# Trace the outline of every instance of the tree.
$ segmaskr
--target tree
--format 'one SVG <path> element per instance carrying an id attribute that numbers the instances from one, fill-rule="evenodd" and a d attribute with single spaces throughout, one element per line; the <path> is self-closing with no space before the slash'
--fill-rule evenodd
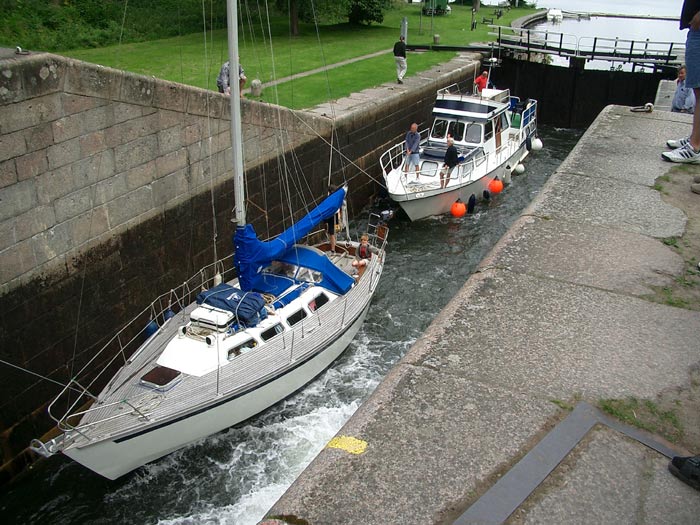
<path id="1" fill-rule="evenodd" d="M 321 22 L 322 19 L 339 19 L 344 18 L 347 12 L 349 0 L 276 0 L 276 5 L 279 11 L 283 13 L 288 13 L 290 17 L 290 31 L 293 36 L 299 35 L 299 21 L 310 22 Z"/>
<path id="2" fill-rule="evenodd" d="M 389 6 L 388 0 L 350 0 L 350 3 L 348 11 L 348 19 L 351 24 L 371 24 L 372 22 L 383 23 L 383 10 Z"/>
<path id="3" fill-rule="evenodd" d="M 473 0 L 472 3 L 473 6 L 473 10 L 478 12 L 480 8 L 480 0 Z"/>

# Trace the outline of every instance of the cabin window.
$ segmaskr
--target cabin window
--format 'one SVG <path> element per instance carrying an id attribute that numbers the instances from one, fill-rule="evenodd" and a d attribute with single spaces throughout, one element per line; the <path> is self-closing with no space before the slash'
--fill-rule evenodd
<path id="1" fill-rule="evenodd" d="M 297 279 L 315 283 L 320 283 L 323 279 L 323 275 L 321 272 L 317 271 L 307 268 L 301 268 L 297 275 Z"/>
<path id="2" fill-rule="evenodd" d="M 481 142 L 482 126 L 476 123 L 470 123 L 467 127 L 466 131 L 466 135 L 463 141 L 470 143 L 477 143 L 477 144 Z"/>
<path id="3" fill-rule="evenodd" d="M 492 121 L 487 121 L 485 127 L 485 132 L 484 141 L 486 141 L 493 137 L 493 125 Z"/>
<path id="4" fill-rule="evenodd" d="M 434 123 L 431 135 L 432 138 L 442 139 L 446 138 L 448 127 L 448 121 L 440 119 L 436 119 Z"/>
<path id="5" fill-rule="evenodd" d="M 464 137 L 465 123 L 455 121 L 449 122 L 448 133 L 455 141 L 462 141 Z"/>
<path id="6" fill-rule="evenodd" d="M 228 350 L 228 359 L 229 361 L 241 354 L 251 350 L 256 347 L 258 342 L 251 338 L 243 342 Z"/>
<path id="7" fill-rule="evenodd" d="M 288 325 L 292 326 L 303 320 L 307 315 L 305 310 L 301 309 L 296 312 L 290 315 L 287 319 Z"/>
<path id="8" fill-rule="evenodd" d="M 297 270 L 296 266 L 292 264 L 280 261 L 273 261 L 269 267 L 265 271 L 265 272 L 288 277 L 294 278 Z"/>
<path id="9" fill-rule="evenodd" d="M 421 164 L 420 171 L 421 175 L 428 176 L 436 176 L 439 170 L 439 166 L 437 162 L 429 161 L 425 161 Z"/>
<path id="10" fill-rule="evenodd" d="M 309 309 L 313 312 L 319 309 L 330 301 L 324 293 L 320 293 L 317 297 L 308 304 Z"/>
<path id="11" fill-rule="evenodd" d="M 502 130 L 506 130 L 509 126 L 507 118 L 505 111 L 504 113 L 502 113 L 500 117 L 501 119 L 501 128 Z"/>
<path id="12" fill-rule="evenodd" d="M 277 335 L 285 331 L 281 324 L 278 323 L 262 332 L 261 337 L 263 341 L 267 341 Z"/>

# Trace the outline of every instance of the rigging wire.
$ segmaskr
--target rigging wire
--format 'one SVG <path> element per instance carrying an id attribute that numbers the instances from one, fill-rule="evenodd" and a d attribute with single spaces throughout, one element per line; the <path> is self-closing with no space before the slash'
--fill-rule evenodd
<path id="1" fill-rule="evenodd" d="M 316 8 L 314 0 L 311 0 L 311 6 L 314 22 L 316 37 L 320 50 L 326 83 L 326 87 L 331 114 L 331 136 L 329 152 L 328 175 L 327 185 L 330 187 L 331 181 L 333 162 L 333 155 L 334 149 L 333 144 L 336 133 L 336 117 L 335 106 L 332 99 L 332 95 L 330 87 L 330 80 L 328 72 L 327 63 L 323 46 L 321 42 L 320 33 Z M 343 178 L 345 179 L 344 165 L 343 167 Z"/>
<path id="2" fill-rule="evenodd" d="M 212 229 L 213 259 L 215 263 L 218 259 L 217 254 L 217 241 L 218 233 L 217 229 L 216 212 L 214 189 L 214 176 L 212 162 L 212 130 L 210 112 L 210 96 L 207 92 L 205 96 L 208 132 L 208 157 L 210 181 L 210 195 L 212 215 Z M 207 29 L 206 25 L 207 21 L 205 0 L 202 0 L 202 8 L 204 31 L 204 39 L 205 71 L 207 86 L 209 82 L 210 71 L 208 55 L 207 36 Z M 229 72 L 231 65 L 229 64 Z"/>
<path id="3" fill-rule="evenodd" d="M 122 16 L 122 26 L 119 32 L 119 41 L 117 45 L 117 64 L 121 64 L 122 39 L 124 35 L 124 27 L 126 24 L 126 9 L 129 5 L 129 0 L 124 0 L 124 13 Z"/>
<path id="4" fill-rule="evenodd" d="M 183 47 L 182 38 L 181 21 L 181 17 L 180 4 L 178 3 L 177 7 L 178 29 L 178 46 L 180 62 L 180 80 L 184 85 L 185 81 L 184 79 L 183 60 Z"/>
<path id="5" fill-rule="evenodd" d="M 365 175 L 372 180 L 380 185 L 381 187 L 386 188 L 386 185 L 381 181 L 374 177 L 362 167 L 358 165 L 351 159 L 345 155 L 338 149 L 336 149 L 337 153 L 346 161 L 351 165 L 356 168 L 359 172 L 345 181 L 350 182 L 361 174 Z M 334 146 L 314 128 L 310 125 L 295 112 L 292 112 L 293 116 L 299 121 L 321 140 L 331 147 Z"/>
<path id="6" fill-rule="evenodd" d="M 43 380 L 53 383 L 66 389 L 69 389 L 82 394 L 84 392 L 75 387 L 70 385 L 70 383 L 65 384 L 51 378 L 38 373 L 23 367 L 17 365 L 2 359 L 0 359 L 0 363 L 1 363 L 7 366 L 37 377 Z M 20 392 L 17 396 L 21 395 L 26 392 L 30 390 L 35 385 L 31 385 L 22 392 Z"/>
<path id="7" fill-rule="evenodd" d="M 282 218 L 282 223 L 285 228 L 289 226 L 293 223 L 294 217 L 290 185 L 290 179 L 294 181 L 294 174 L 299 172 L 291 169 L 287 161 L 282 133 L 277 133 L 275 136 L 277 144 L 277 155 L 279 170 L 278 175 L 279 179 L 280 197 L 280 202 L 285 202 L 287 205 Z M 265 0 L 265 14 L 267 25 L 266 29 L 270 44 L 270 51 L 272 75 L 273 79 L 277 78 L 275 60 L 274 48 L 272 44 L 272 35 L 271 20 L 268 1 Z M 282 109 L 279 104 L 279 94 L 276 84 L 273 88 L 273 93 L 276 104 L 277 130 L 281 132 L 285 129 L 282 125 Z M 294 152 L 290 147 L 290 156 L 294 161 Z M 285 134 L 287 137 L 287 143 L 290 143 L 287 130 Z M 307 208 L 305 202 L 303 207 Z M 291 53 L 291 44 L 289 47 Z"/>
<path id="8" fill-rule="evenodd" d="M 56 383 L 69 389 L 67 399 L 67 404 L 70 405 L 70 390 L 76 390 L 69 386 L 71 381 L 75 380 L 76 376 L 74 376 L 79 333 L 82 310 L 83 299 L 85 290 L 87 269 L 88 265 L 84 257 L 80 280 L 80 288 L 76 313 L 76 317 L 75 328 L 73 336 L 73 346 L 69 369 L 69 381 L 68 385 L 63 385 L 56 381 L 32 372 L 25 370 L 29 373 Z M 92 186 L 90 193 L 90 215 L 88 231 L 88 242 L 92 237 L 94 220 L 97 185 Z M 121 53 L 121 48 L 128 5 L 128 0 L 125 0 L 121 26 L 117 49 Z M 101 173 L 101 170 L 104 153 L 99 153 L 99 159 L 97 163 L 97 174 Z M 112 94 L 111 89 L 108 94 L 108 99 L 111 104 Z M 23 369 L 15 365 L 10 365 L 20 369 Z"/>
<path id="9" fill-rule="evenodd" d="M 266 212 L 269 208 L 268 196 L 267 177 L 266 171 L 262 168 L 260 177 L 262 188 L 261 194 L 262 202 L 262 206 L 257 206 L 251 199 L 247 198 L 246 201 L 260 210 L 264 219 L 266 236 L 271 238 L 271 227 L 269 214 Z M 251 46 L 255 59 L 254 61 L 257 65 L 259 72 L 264 70 L 262 59 L 258 51 L 255 25 L 253 19 L 252 10 L 247 1 L 243 5 L 245 9 L 247 24 L 250 36 Z M 260 34 L 262 38 L 263 49 L 267 49 L 268 45 L 268 41 L 263 22 L 259 0 L 255 3 L 257 18 L 260 24 Z M 262 141 L 263 131 L 262 126 L 255 126 L 258 142 Z M 246 195 L 249 195 L 247 180 L 246 178 Z M 242 20 L 241 26 L 245 28 Z M 242 32 L 245 37 L 245 31 Z"/>

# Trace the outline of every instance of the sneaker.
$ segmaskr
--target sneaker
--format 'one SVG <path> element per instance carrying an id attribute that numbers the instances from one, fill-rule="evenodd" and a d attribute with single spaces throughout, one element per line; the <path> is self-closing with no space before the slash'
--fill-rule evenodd
<path id="1" fill-rule="evenodd" d="M 397 83 L 399 84 L 403 84 L 403 81 L 401 79 L 397 79 Z"/>
<path id="2" fill-rule="evenodd" d="M 676 477 L 687 484 L 700 491 L 700 456 L 688 457 L 684 457 L 676 456 L 669 462 L 668 467 L 669 471 Z"/>
<path id="3" fill-rule="evenodd" d="M 684 146 L 673 150 L 669 152 L 665 152 L 661 154 L 664 160 L 676 163 L 681 163 L 700 164 L 700 152 L 694 150 L 689 143 Z"/>
<path id="4" fill-rule="evenodd" d="M 689 141 L 690 137 L 685 137 L 678 140 L 668 140 L 667 142 L 667 146 L 672 149 L 676 149 L 684 146 L 689 143 Z"/>

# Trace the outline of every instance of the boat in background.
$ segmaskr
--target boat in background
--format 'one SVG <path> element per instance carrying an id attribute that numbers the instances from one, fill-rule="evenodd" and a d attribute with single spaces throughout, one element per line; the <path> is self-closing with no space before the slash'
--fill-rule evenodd
<path id="1" fill-rule="evenodd" d="M 541 149 L 542 143 L 537 137 L 537 101 L 533 99 L 521 100 L 517 97 L 511 96 L 509 90 L 487 88 L 476 94 L 461 94 L 456 84 L 438 91 L 432 114 L 433 120 L 431 127 L 421 132 L 419 172 L 417 177 L 413 169 L 408 173 L 405 155 L 405 142 L 396 143 L 379 158 L 389 197 L 401 206 L 411 220 L 447 213 L 457 200 L 468 203 L 472 209 L 476 199 L 495 191 L 492 182 L 496 179 L 509 184 L 512 171 L 523 172 L 524 168 L 521 163 L 531 150 Z M 459 155 L 459 162 L 449 175 L 442 171 L 448 138 L 452 138 Z M 447 182 L 441 183 L 441 172 Z"/>
<path id="2" fill-rule="evenodd" d="M 547 14 L 546 16 L 548 21 L 555 22 L 561 22 L 563 19 L 563 13 L 561 9 L 553 8 L 551 8 L 547 10 Z"/>
<path id="3" fill-rule="evenodd" d="M 371 214 L 368 227 L 370 250 L 355 241 L 307 243 L 325 232 L 325 222 L 342 210 L 348 187 L 340 187 L 300 220 L 272 240 L 260 242 L 251 224 L 246 224 L 239 88 L 235 81 L 230 95 L 236 207 L 235 253 L 204 268 L 184 284 L 158 298 L 119 332 L 77 373 L 49 405 L 49 414 L 57 423 L 58 435 L 45 441 L 34 439 L 29 448 L 42 455 L 64 454 L 106 478 L 114 479 L 184 446 L 250 418 L 302 388 L 332 364 L 348 346 L 363 323 L 384 267 L 388 228 L 380 216 Z M 235 72 L 237 63 L 236 2 L 229 0 L 229 58 Z M 359 257 L 366 263 L 354 264 Z"/>

